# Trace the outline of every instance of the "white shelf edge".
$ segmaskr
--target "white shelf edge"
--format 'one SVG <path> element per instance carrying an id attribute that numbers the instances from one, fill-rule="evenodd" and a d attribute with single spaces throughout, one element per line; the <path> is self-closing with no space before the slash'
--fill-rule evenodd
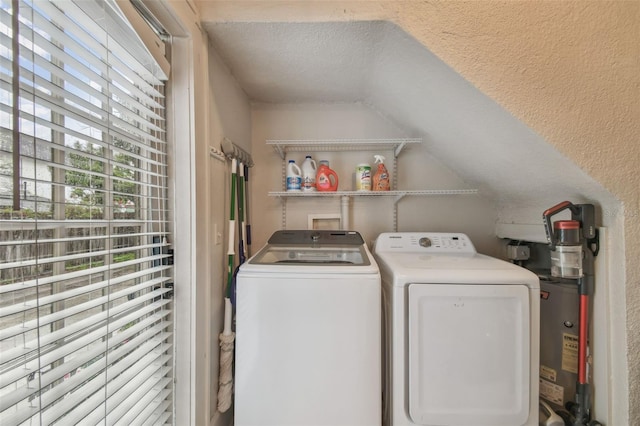
<path id="1" fill-rule="evenodd" d="M 273 139 L 265 141 L 269 145 L 333 145 L 348 144 L 350 143 L 355 145 L 360 144 L 386 144 L 409 143 L 422 143 L 422 138 L 390 138 L 368 139 L 363 138 L 361 139 L 352 139 L 344 138 L 342 139 L 307 139 L 289 140 L 285 139 L 277 140 Z"/>
<path id="2" fill-rule="evenodd" d="M 275 151 L 284 159 L 287 152 L 320 151 L 328 152 L 347 151 L 380 150 L 393 150 L 396 158 L 404 147 L 408 144 L 422 143 L 422 139 L 418 138 L 390 138 L 388 139 L 337 139 L 293 140 L 266 140 L 266 144 L 272 146 Z"/>
<path id="3" fill-rule="evenodd" d="M 479 193 L 477 189 L 441 189 L 437 190 L 406 190 L 384 191 L 338 191 L 316 192 L 303 192 L 281 191 L 272 191 L 268 192 L 268 196 L 285 197 L 301 197 L 305 198 L 316 197 L 332 197 L 345 196 L 368 197 L 392 197 L 418 195 L 428 196 L 431 195 L 470 195 Z"/>

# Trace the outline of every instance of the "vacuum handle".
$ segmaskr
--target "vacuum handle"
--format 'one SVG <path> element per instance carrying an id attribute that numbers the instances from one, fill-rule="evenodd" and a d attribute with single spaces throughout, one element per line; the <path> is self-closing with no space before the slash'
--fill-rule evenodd
<path id="1" fill-rule="evenodd" d="M 547 240 L 549 244 L 552 251 L 555 250 L 556 242 L 551 223 L 551 217 L 556 214 L 566 209 L 571 209 L 573 214 L 575 207 L 570 201 L 564 201 L 546 210 L 543 214 L 543 218 Z"/>
<path id="2" fill-rule="evenodd" d="M 579 204 L 578 207 L 580 211 L 580 219 L 583 230 L 583 236 L 585 240 L 590 240 L 594 239 L 596 235 L 595 220 L 595 208 L 593 204 Z"/>

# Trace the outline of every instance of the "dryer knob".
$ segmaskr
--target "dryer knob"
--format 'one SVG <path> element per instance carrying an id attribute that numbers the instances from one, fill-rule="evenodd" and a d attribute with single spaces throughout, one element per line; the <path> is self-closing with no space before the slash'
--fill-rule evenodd
<path id="1" fill-rule="evenodd" d="M 430 239 L 426 237 L 424 237 L 419 239 L 419 245 L 422 247 L 431 247 L 432 243 Z"/>

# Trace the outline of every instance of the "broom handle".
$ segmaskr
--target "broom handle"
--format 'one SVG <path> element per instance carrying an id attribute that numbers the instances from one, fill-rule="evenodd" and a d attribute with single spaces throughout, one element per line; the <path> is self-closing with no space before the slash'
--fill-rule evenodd
<path id="1" fill-rule="evenodd" d="M 231 297 L 231 291 L 233 276 L 235 248 L 234 250 L 235 240 L 235 196 L 236 178 L 237 160 L 233 158 L 231 169 L 231 187 L 229 228 L 228 236 L 229 234 L 228 249 L 228 267 L 226 295 L 227 299 Z"/>
<path id="2" fill-rule="evenodd" d="M 239 164 L 238 191 L 238 219 L 240 223 L 240 229 L 239 236 L 240 240 L 238 245 L 239 253 L 238 251 L 240 265 L 244 262 L 245 258 L 245 250 L 244 246 L 245 242 L 245 235 L 246 229 L 244 226 L 245 217 L 244 206 L 245 191 L 244 184 L 244 166 L 241 161 Z"/>
<path id="3" fill-rule="evenodd" d="M 246 169 L 246 165 L 241 165 L 240 176 L 241 174 L 241 184 L 243 195 L 242 216 L 241 229 L 242 233 L 243 249 L 243 261 L 248 257 L 247 242 L 247 212 L 246 208 L 247 200 L 247 190 Z"/>
<path id="4" fill-rule="evenodd" d="M 244 223 L 244 244 L 246 256 L 248 257 L 252 254 L 250 252 L 251 240 L 251 227 L 249 223 L 249 212 L 248 191 L 249 187 L 248 183 L 249 177 L 249 168 L 246 164 L 244 167 L 245 201 L 245 210 L 244 214 L 245 218 Z"/>

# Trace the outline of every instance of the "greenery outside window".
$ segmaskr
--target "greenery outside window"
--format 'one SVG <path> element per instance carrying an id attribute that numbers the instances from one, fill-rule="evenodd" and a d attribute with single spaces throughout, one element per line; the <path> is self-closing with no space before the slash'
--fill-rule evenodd
<path id="1" fill-rule="evenodd" d="M 171 424 L 173 413 L 173 267 L 169 248 L 167 152 L 165 127 L 164 86 L 167 77 L 148 52 L 114 0 L 0 0 L 0 425 L 37 424 Z"/>

